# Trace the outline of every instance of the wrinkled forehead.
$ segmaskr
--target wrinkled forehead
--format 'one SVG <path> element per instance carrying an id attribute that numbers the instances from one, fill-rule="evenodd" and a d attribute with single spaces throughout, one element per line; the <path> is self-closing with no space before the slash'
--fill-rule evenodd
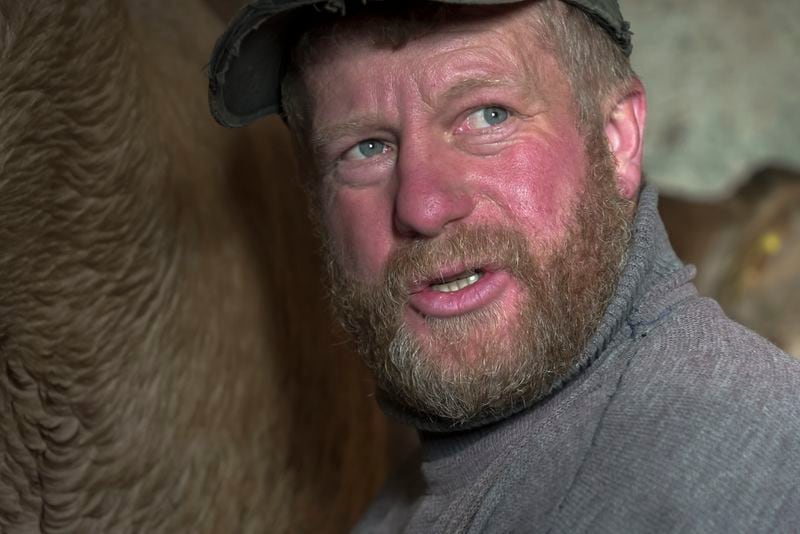
<path id="1" fill-rule="evenodd" d="M 414 2 L 411 10 L 406 4 L 388 3 L 371 3 L 349 12 L 347 17 L 323 16 L 312 22 L 293 45 L 290 62 L 294 69 L 302 70 L 314 65 L 327 63 L 345 48 L 356 46 L 392 50 L 403 48 L 412 42 L 424 42 L 428 40 L 449 38 L 456 47 L 459 41 L 481 34 L 492 33 L 497 40 L 504 41 L 512 48 L 526 48 L 533 44 L 544 45 L 539 39 L 535 15 L 540 2 L 533 2 L 488 6 L 451 5 L 427 2 Z"/>

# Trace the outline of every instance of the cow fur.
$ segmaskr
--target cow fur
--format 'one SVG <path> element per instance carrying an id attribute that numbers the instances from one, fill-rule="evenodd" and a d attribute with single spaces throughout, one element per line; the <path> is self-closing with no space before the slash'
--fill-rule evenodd
<path id="1" fill-rule="evenodd" d="M 370 382 L 333 330 L 322 303 L 319 262 L 282 127 L 273 121 L 240 131 L 226 131 L 212 123 L 206 109 L 203 67 L 222 24 L 200 0 L 0 0 L 0 475 L 0 529 L 3 533 L 124 532 L 340 532 L 352 524 L 385 474 L 386 426 L 369 398 Z"/>

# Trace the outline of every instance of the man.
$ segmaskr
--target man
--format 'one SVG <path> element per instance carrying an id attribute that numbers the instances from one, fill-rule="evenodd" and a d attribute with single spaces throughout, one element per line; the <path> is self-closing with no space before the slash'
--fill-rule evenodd
<path id="1" fill-rule="evenodd" d="M 691 284 L 694 269 L 682 265 L 671 250 L 656 210 L 656 192 L 642 184 L 641 167 L 646 105 L 644 88 L 629 67 L 630 33 L 614 0 L 546 0 L 519 2 L 256 2 L 241 12 L 219 42 L 211 66 L 210 107 L 220 123 L 237 127 L 265 114 L 282 110 L 294 135 L 329 259 L 334 307 L 376 377 L 379 401 L 386 412 L 421 430 L 421 458 L 389 483 L 357 528 L 364 532 L 515 532 L 788 531 L 798 527 L 800 498 L 800 366 L 776 348 L 723 316 L 716 303 L 699 297 Z"/>

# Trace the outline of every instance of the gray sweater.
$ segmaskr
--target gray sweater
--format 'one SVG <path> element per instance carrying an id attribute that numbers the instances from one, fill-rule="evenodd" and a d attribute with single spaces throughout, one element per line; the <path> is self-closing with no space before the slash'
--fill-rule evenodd
<path id="1" fill-rule="evenodd" d="M 800 532 L 800 361 L 794 360 L 757 335 L 726 318 L 715 302 L 698 296 L 691 282 L 695 269 L 683 266 L 672 251 L 657 211 L 657 194 L 649 186 L 641 194 L 629 257 L 613 299 L 572 376 L 541 402 L 504 420 L 466 431 L 450 432 L 416 421 L 423 429 L 420 455 L 385 487 L 355 531 L 360 532 L 470 533 L 489 532 L 637 533 L 642 532 L 764 533 Z"/>

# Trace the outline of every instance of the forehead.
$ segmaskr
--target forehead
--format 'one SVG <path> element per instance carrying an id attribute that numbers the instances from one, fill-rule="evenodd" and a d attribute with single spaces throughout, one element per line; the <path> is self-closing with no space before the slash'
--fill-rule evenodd
<path id="1" fill-rule="evenodd" d="M 539 10 L 540 2 L 526 2 L 495 6 L 469 6 L 422 2 L 412 9 L 398 8 L 399 3 L 386 2 L 390 9 L 367 9 L 323 22 L 317 22 L 300 41 L 305 43 L 293 61 L 303 69 L 327 63 L 344 53 L 358 47 L 389 51 L 397 51 L 414 44 L 422 45 L 432 42 L 442 42 L 449 39 L 453 48 L 470 41 L 479 41 L 484 38 L 501 42 L 510 48 L 524 49 L 538 43 L 538 18 L 533 17 Z"/>
<path id="2" fill-rule="evenodd" d="M 302 77 L 312 101 L 307 103 L 313 108 L 321 104 L 318 97 L 347 84 L 341 82 L 362 78 L 365 84 L 381 77 L 404 80 L 413 75 L 423 92 L 440 90 L 449 82 L 458 83 L 461 89 L 470 89 L 470 78 L 476 79 L 476 87 L 496 76 L 504 78 L 493 81 L 524 80 L 527 87 L 532 90 L 538 85 L 543 71 L 548 70 L 548 85 L 553 85 L 553 71 L 542 66 L 558 66 L 551 46 L 545 46 L 541 25 L 537 16 L 538 2 L 532 2 L 491 8 L 445 8 L 446 17 L 438 17 L 434 12 L 429 20 L 419 20 L 421 15 L 393 18 L 381 13 L 376 14 L 367 12 L 345 18 L 323 31 L 312 32 L 306 45 L 306 56 L 302 61 Z"/>

